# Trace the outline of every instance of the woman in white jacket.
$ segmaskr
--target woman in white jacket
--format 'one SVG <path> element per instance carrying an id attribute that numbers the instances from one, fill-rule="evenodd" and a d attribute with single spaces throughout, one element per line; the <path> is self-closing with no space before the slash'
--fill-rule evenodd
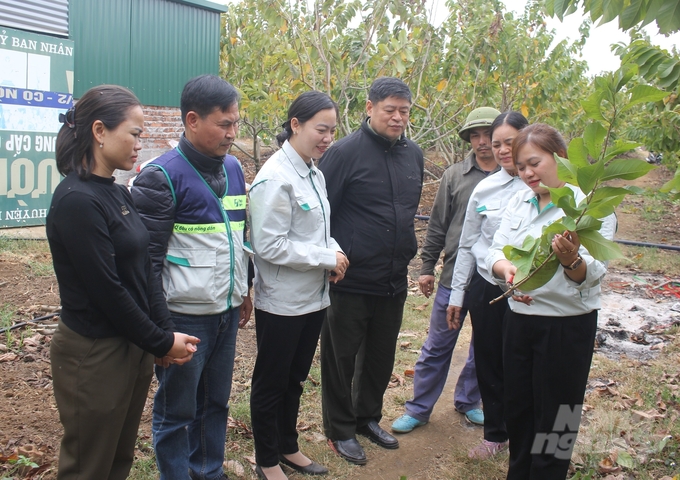
<path id="1" fill-rule="evenodd" d="M 250 190 L 251 239 L 255 256 L 255 311 L 258 352 L 252 379 L 251 402 L 251 416 L 255 445 L 258 478 L 269 480 L 287 479 L 278 462 L 303 473 L 317 475 L 329 472 L 326 468 L 311 460 L 299 451 L 296 427 L 300 396 L 312 362 L 327 307 L 330 303 L 328 283 L 342 279 L 349 263 L 338 244 L 330 235 L 330 210 L 323 173 L 313 164 L 333 142 L 337 121 L 337 105 L 324 93 L 311 91 L 302 94 L 291 104 L 283 132 L 276 137 L 281 147 L 265 164 L 256 177 Z"/>
<path id="2" fill-rule="evenodd" d="M 507 300 L 490 305 L 491 300 L 502 294 L 500 287 L 495 283 L 486 267 L 485 259 L 508 202 L 517 191 L 529 189 L 518 176 L 512 158 L 512 142 L 522 128 L 528 126 L 528 121 L 520 112 L 504 112 L 496 117 L 490 128 L 492 150 L 501 170 L 482 180 L 474 189 L 469 200 L 452 279 L 451 293 L 447 310 L 447 320 L 451 329 L 460 328 L 460 314 L 467 289 L 469 310 L 474 333 L 473 339 L 478 382 L 484 409 L 484 440 L 467 453 L 470 458 L 484 460 L 507 448 L 507 435 L 503 411 L 502 326 L 507 307 Z"/>
<path id="3" fill-rule="evenodd" d="M 509 300 L 509 309 L 504 319 L 503 356 L 505 395 L 505 417 L 510 449 L 508 479 L 527 480 L 565 480 L 579 425 L 584 395 L 593 352 L 600 298 L 600 282 L 606 271 L 605 263 L 594 259 L 580 243 L 576 231 L 553 236 L 551 247 L 561 266 L 546 284 L 525 294 L 518 292 Z M 558 177 L 554 153 L 566 158 L 566 143 L 554 128 L 544 124 L 533 124 L 520 131 L 513 143 L 513 159 L 519 175 L 531 190 L 521 191 L 509 202 L 486 260 L 487 267 L 501 283 L 511 283 L 518 268 L 505 258 L 502 250 L 505 245 L 521 246 L 527 236 L 540 237 L 543 227 L 561 219 L 564 215 L 562 209 L 553 204 L 548 189 L 566 186 Z M 603 219 L 600 232 L 605 238 L 613 239 L 616 223 L 615 215 Z M 585 196 L 577 187 L 566 185 L 573 190 L 577 205 Z"/>

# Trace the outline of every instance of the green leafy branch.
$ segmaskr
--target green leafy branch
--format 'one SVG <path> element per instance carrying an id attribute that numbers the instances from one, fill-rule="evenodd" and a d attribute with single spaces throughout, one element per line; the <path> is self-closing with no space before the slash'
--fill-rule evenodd
<path id="1" fill-rule="evenodd" d="M 567 186 L 549 189 L 552 203 L 563 210 L 565 214 L 560 220 L 543 227 L 541 237 L 527 236 L 521 247 L 507 245 L 503 249 L 506 258 L 518 268 L 510 289 L 491 303 L 511 296 L 515 290 L 532 291 L 544 285 L 557 273 L 559 261 L 552 250 L 551 244 L 554 236 L 569 231 L 577 232 L 581 243 L 596 260 L 605 261 L 624 257 L 618 245 L 600 234 L 599 230 L 603 223 L 602 219 L 614 213 L 615 209 L 628 194 L 640 194 L 642 190 L 635 187 L 616 187 L 604 185 L 608 181 L 618 179 L 631 180 L 641 177 L 655 167 L 643 160 L 632 158 L 618 158 L 623 154 L 639 146 L 640 144 L 619 139 L 613 140 L 616 123 L 620 116 L 632 108 L 643 103 L 659 101 L 667 95 L 664 91 L 648 85 L 637 85 L 629 89 L 624 88 L 637 73 L 637 65 L 625 64 L 617 71 L 594 79 L 595 91 L 581 103 L 586 115 L 591 121 L 586 127 L 582 136 L 572 139 L 568 147 L 568 159 L 555 155 L 558 168 L 558 177 L 565 182 L 578 187 L 585 196 L 578 204 L 574 191 Z"/>

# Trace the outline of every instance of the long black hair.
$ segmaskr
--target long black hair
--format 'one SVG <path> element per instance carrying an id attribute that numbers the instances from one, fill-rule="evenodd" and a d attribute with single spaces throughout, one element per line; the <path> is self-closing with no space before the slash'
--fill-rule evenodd
<path id="1" fill-rule="evenodd" d="M 101 121 L 108 130 L 114 130 L 128 118 L 130 109 L 142 105 L 135 95 L 126 88 L 115 85 L 102 85 L 89 89 L 78 101 L 76 105 L 60 116 L 60 120 L 63 124 L 58 133 L 56 144 L 56 161 L 58 171 L 64 176 L 74 171 L 83 179 L 88 178 L 95 166 L 93 149 L 95 144 L 92 126 L 97 120 Z"/>

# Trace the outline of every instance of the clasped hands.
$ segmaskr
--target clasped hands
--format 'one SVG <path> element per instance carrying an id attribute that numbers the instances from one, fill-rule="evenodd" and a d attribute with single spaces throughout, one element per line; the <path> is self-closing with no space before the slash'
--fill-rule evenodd
<path id="1" fill-rule="evenodd" d="M 157 357 L 155 359 L 155 364 L 167 368 L 170 364 L 183 365 L 192 359 L 193 355 L 197 350 L 196 345 L 201 342 L 199 338 L 179 332 L 174 332 L 174 343 L 167 355 L 161 358 Z"/>

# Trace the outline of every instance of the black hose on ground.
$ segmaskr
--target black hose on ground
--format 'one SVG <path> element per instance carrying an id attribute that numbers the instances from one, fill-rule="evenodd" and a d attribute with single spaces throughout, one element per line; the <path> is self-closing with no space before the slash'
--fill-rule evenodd
<path id="1" fill-rule="evenodd" d="M 20 328 L 29 324 L 43 321 L 48 320 L 55 317 L 60 315 L 61 311 L 44 316 L 36 318 L 26 322 L 21 322 L 10 327 L 0 329 L 0 333 L 2 333 Z"/>

